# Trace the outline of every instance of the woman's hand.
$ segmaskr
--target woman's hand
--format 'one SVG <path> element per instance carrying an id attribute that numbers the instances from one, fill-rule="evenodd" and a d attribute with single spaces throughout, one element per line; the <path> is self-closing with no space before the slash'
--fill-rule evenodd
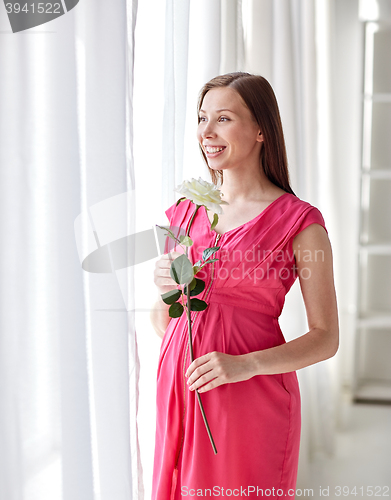
<path id="1" fill-rule="evenodd" d="M 173 251 L 169 253 L 162 255 L 160 259 L 156 261 L 155 265 L 154 276 L 154 282 L 158 290 L 160 295 L 161 295 L 176 288 L 178 284 L 171 278 L 170 271 L 172 261 L 184 253 Z"/>
<path id="2" fill-rule="evenodd" d="M 194 360 L 189 367 L 185 374 L 188 378 L 187 384 L 190 390 L 198 389 L 198 392 L 205 392 L 224 384 L 244 381 L 254 376 L 253 367 L 251 362 L 247 355 L 231 355 L 219 352 L 211 352 Z"/>
<path id="3" fill-rule="evenodd" d="M 166 330 L 171 319 L 168 312 L 170 306 L 164 303 L 160 295 L 177 288 L 177 283 L 170 277 L 170 269 L 172 261 L 180 255 L 180 252 L 172 252 L 164 255 L 155 263 L 154 278 L 154 282 L 157 288 L 159 295 L 150 312 L 150 321 L 157 334 L 161 338 L 163 338 Z"/>

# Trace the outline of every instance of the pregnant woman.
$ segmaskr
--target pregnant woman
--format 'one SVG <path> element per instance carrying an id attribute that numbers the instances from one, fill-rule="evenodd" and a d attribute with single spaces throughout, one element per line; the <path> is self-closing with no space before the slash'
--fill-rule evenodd
<path id="1" fill-rule="evenodd" d="M 198 106 L 198 141 L 213 182 L 221 191 L 226 204 L 215 228 L 211 229 L 212 218 L 203 205 L 197 212 L 190 229 L 190 236 L 194 243 L 189 249 L 189 258 L 194 263 L 201 259 L 203 248 L 220 246 L 213 256 L 219 260 L 203 268 L 205 289 L 198 297 L 209 304 L 204 312 L 192 312 L 194 361 L 189 360 L 187 314 L 171 319 L 160 295 L 178 286 L 170 277 L 170 262 L 181 253 L 174 251 L 157 261 L 154 277 L 159 296 L 151 313 L 152 324 L 162 340 L 157 379 L 157 418 L 152 500 L 176 500 L 189 496 L 212 498 L 219 496 L 237 496 L 246 497 L 275 496 L 293 498 L 296 484 L 300 438 L 300 397 L 296 370 L 329 358 L 337 352 L 339 339 L 338 316 L 333 274 L 332 252 L 323 217 L 317 208 L 298 198 L 290 187 L 284 139 L 277 102 L 271 86 L 263 77 L 244 73 L 232 73 L 214 78 L 201 89 Z M 278 322 L 286 295 L 298 276 L 307 316 L 309 331 L 286 343 Z M 196 206 L 187 199 L 168 208 L 166 214 L 172 228 L 187 228 Z M 218 453 L 213 452 L 197 401 L 195 389 L 199 390 Z"/>

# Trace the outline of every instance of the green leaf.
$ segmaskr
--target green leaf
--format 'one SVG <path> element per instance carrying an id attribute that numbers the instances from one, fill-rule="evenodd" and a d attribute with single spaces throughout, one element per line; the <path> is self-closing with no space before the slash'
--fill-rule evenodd
<path id="1" fill-rule="evenodd" d="M 202 257 L 204 261 L 207 261 L 210 256 L 214 253 L 219 250 L 220 247 L 209 247 L 211 248 L 206 248 L 203 252 Z"/>
<path id="2" fill-rule="evenodd" d="M 181 284 L 185 284 L 189 283 L 193 280 L 194 276 L 193 267 L 190 261 L 186 255 L 182 254 L 173 261 L 170 268 L 170 274 L 172 278 L 176 283 Z"/>
<path id="3" fill-rule="evenodd" d="M 216 213 L 214 213 L 214 217 L 211 225 L 211 230 L 213 230 L 217 224 L 218 222 L 218 214 Z"/>
<path id="4" fill-rule="evenodd" d="M 194 289 L 192 290 L 190 295 L 193 296 L 200 294 L 203 291 L 205 287 L 205 283 L 203 280 L 195 278 L 197 283 Z"/>
<path id="5" fill-rule="evenodd" d="M 179 239 L 180 240 L 180 244 L 190 247 L 193 243 L 193 242 L 190 237 L 185 235 L 181 235 Z"/>
<path id="6" fill-rule="evenodd" d="M 201 311 L 206 309 L 208 305 L 205 301 L 195 298 L 191 299 L 190 300 L 190 310 L 193 311 Z"/>
<path id="7" fill-rule="evenodd" d="M 182 292 L 180 291 L 182 290 L 174 289 L 176 290 L 172 290 L 161 295 L 163 301 L 167 304 L 172 304 L 177 301 L 180 297 Z"/>
<path id="8" fill-rule="evenodd" d="M 194 277 L 190 284 L 190 292 L 195 288 L 196 284 L 196 280 Z M 187 285 L 185 285 L 184 288 L 183 292 L 186 297 L 187 295 Z M 191 293 L 190 294 L 191 296 Z"/>
<path id="9" fill-rule="evenodd" d="M 178 199 L 176 203 L 176 206 L 178 206 L 180 202 L 186 199 L 186 197 L 181 197 L 183 198 Z"/>
<path id="10" fill-rule="evenodd" d="M 168 236 L 175 240 L 178 243 L 180 243 L 179 239 L 178 239 L 170 229 L 164 226 L 160 226 L 156 224 L 156 226 L 164 230 L 168 231 L 169 234 L 165 234 L 165 236 Z"/>
<path id="11" fill-rule="evenodd" d="M 216 258 L 212 258 L 214 259 L 210 259 L 205 262 L 205 264 L 211 263 L 220 260 Z"/>
<path id="12" fill-rule="evenodd" d="M 190 296 L 194 296 L 197 295 L 203 291 L 205 287 L 205 283 L 203 280 L 195 278 L 195 280 L 194 278 L 195 283 L 194 287 L 190 287 Z M 186 296 L 187 292 L 187 288 L 185 285 L 184 289 L 184 293 Z"/>
<path id="13" fill-rule="evenodd" d="M 198 273 L 202 266 L 202 260 L 197 261 L 193 266 L 193 270 L 195 276 Z"/>
<path id="14" fill-rule="evenodd" d="M 176 318 L 181 316 L 184 310 L 184 309 L 183 305 L 178 302 L 174 302 L 170 307 L 168 313 L 169 311 L 169 316 L 172 318 Z"/>

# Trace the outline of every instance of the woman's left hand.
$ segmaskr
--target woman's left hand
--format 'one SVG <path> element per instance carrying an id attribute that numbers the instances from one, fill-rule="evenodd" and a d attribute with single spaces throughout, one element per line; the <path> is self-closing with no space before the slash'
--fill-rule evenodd
<path id="1" fill-rule="evenodd" d="M 211 352 L 194 360 L 187 370 L 185 375 L 189 378 L 187 382 L 190 390 L 198 389 L 198 392 L 205 392 L 224 384 L 238 382 L 247 380 L 253 376 L 251 361 L 247 355 L 231 355 L 219 352 Z"/>

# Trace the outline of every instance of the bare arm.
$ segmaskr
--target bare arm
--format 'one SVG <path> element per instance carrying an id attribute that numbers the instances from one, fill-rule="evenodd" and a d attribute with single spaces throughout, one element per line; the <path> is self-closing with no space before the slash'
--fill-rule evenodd
<path id="1" fill-rule="evenodd" d="M 158 336 L 163 338 L 165 332 L 171 319 L 168 312 L 170 306 L 164 303 L 160 295 L 177 288 L 177 285 L 170 275 L 171 262 L 182 253 L 178 252 L 174 252 L 174 251 L 169 254 L 165 254 L 155 263 L 154 282 L 157 288 L 157 295 L 156 300 L 150 312 L 150 321 Z"/>
<path id="2" fill-rule="evenodd" d="M 253 353 L 249 356 L 254 362 L 254 371 L 265 374 L 282 373 L 296 370 L 329 358 L 336 354 L 339 344 L 339 333 L 337 303 L 334 284 L 332 257 L 332 250 L 326 231 L 318 224 L 312 224 L 296 236 L 293 243 L 293 248 L 296 256 L 300 254 L 300 258 L 296 257 L 296 263 L 298 268 L 300 285 L 306 310 L 309 332 L 281 346 Z"/>
<path id="3" fill-rule="evenodd" d="M 192 390 L 204 386 L 199 392 L 204 392 L 222 384 L 246 380 L 256 375 L 284 373 L 294 371 L 334 356 L 338 349 L 339 341 L 339 333 L 337 304 L 334 284 L 331 246 L 326 231 L 318 224 L 311 224 L 295 237 L 293 244 L 301 289 L 308 319 L 309 331 L 300 337 L 279 346 L 238 356 L 234 356 L 217 352 L 209 353 L 195 360 L 187 371 Z"/>
<path id="4" fill-rule="evenodd" d="M 170 306 L 164 303 L 161 298 L 159 294 L 150 312 L 150 320 L 153 327 L 155 331 L 160 338 L 163 338 L 165 332 L 171 319 L 168 314 L 168 310 Z"/>

